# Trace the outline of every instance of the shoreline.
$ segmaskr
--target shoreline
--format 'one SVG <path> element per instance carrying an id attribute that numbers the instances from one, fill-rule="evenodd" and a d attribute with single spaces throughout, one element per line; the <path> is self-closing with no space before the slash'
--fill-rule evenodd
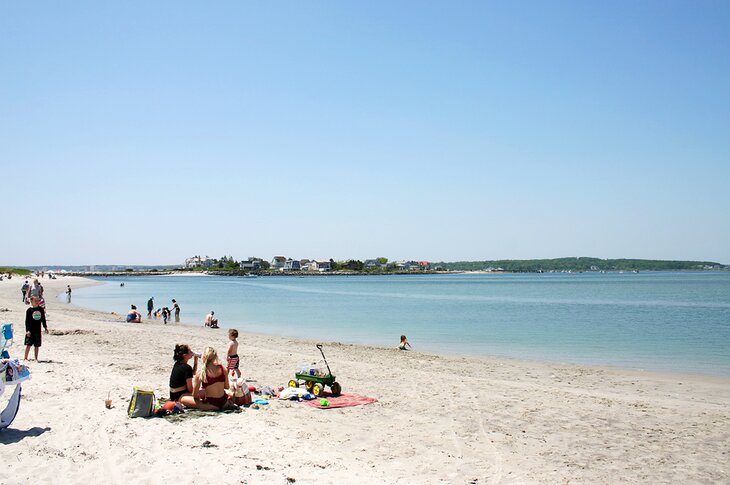
<path id="1" fill-rule="evenodd" d="M 730 376 L 717 375 L 698 372 L 683 372 L 665 371 L 616 365 L 585 364 L 503 356 L 487 356 L 441 351 L 426 351 L 418 350 L 419 354 L 430 356 L 434 358 L 457 359 L 467 359 L 497 365 L 537 365 L 558 366 L 577 369 L 581 368 L 610 373 L 638 373 L 645 376 L 651 376 L 663 379 L 705 379 L 711 382 L 730 384 Z M 179 322 L 171 322 L 164 324 L 161 319 L 150 319 L 143 313 L 142 323 L 132 324 L 124 321 L 124 315 L 89 308 L 77 305 L 72 302 L 69 307 L 101 317 L 111 318 L 113 322 L 129 325 L 137 325 L 170 327 L 181 326 L 187 328 L 202 329 L 206 332 L 221 331 L 225 333 L 229 327 L 220 327 L 216 329 L 205 328 L 203 324 L 190 322 L 183 319 Z M 395 346 L 389 347 L 350 342 L 341 342 L 337 340 L 313 339 L 302 338 L 297 336 L 263 333 L 237 329 L 241 337 L 250 336 L 260 338 L 275 338 L 299 341 L 311 344 L 320 343 L 327 345 L 352 346 L 365 350 L 388 351 L 394 350 Z M 97 286 L 105 283 L 89 280 L 89 284 L 77 285 L 79 287 Z M 61 297 L 65 293 L 59 292 L 55 298 Z"/>
<path id="2" fill-rule="evenodd" d="M 476 351 L 471 353 L 468 348 L 461 347 L 444 349 L 432 342 L 428 342 L 418 347 L 420 352 L 442 357 L 483 359 L 499 361 L 524 362 L 539 364 L 586 367 L 603 370 L 651 373 L 662 375 L 691 376 L 724 379 L 730 379 L 730 373 L 717 370 L 710 365 L 684 365 L 683 369 L 671 365 L 668 361 L 656 360 L 647 357 L 644 361 L 628 358 L 623 361 L 619 358 L 607 359 L 601 359 L 600 355 L 592 359 L 585 358 L 571 360 L 571 355 L 559 355 L 552 359 L 547 354 L 543 355 L 536 353 L 532 356 L 520 355 L 510 352 L 506 355 Z M 390 345 L 352 340 L 334 340 L 329 336 L 323 336 L 321 340 L 331 341 L 346 345 L 356 345 L 381 349 L 391 349 Z M 275 337 L 313 341 L 311 336 L 271 332 L 258 334 L 262 336 Z M 157 276 L 174 278 L 188 276 L 199 278 L 208 277 L 216 277 L 227 278 L 227 276 L 211 275 L 202 273 L 188 274 L 182 273 Z M 148 319 L 144 308 L 137 302 L 138 307 L 143 315 L 143 323 L 147 324 L 157 322 L 161 324 L 162 320 Z M 188 321 L 184 318 L 179 324 L 202 327 L 202 315 L 200 321 Z M 96 277 L 96 279 L 87 278 L 96 285 L 110 284 L 109 279 Z M 221 328 L 246 328 L 246 323 L 235 322 Z M 112 309 L 101 310 L 86 308 L 103 313 L 110 313 Z M 164 285 L 164 280 L 157 280 L 159 284 Z M 123 320 L 122 314 L 119 321 Z"/>
<path id="3" fill-rule="evenodd" d="M 34 377 L 24 385 L 22 408 L 11 428 L 0 433 L 3 451 L 19 459 L 7 464 L 16 484 L 33 480 L 50 483 L 91 482 L 103 477 L 110 482 L 158 483 L 164 477 L 180 474 L 189 482 L 205 480 L 223 483 L 284 483 L 291 477 L 299 484 L 330 483 L 554 483 L 677 482 L 716 483 L 728 479 L 730 383 L 727 379 L 496 359 L 447 356 L 325 341 L 325 354 L 344 391 L 377 398 L 378 403 L 343 409 L 319 410 L 295 402 L 277 401 L 258 409 L 248 408 L 233 414 L 214 413 L 173 423 L 165 419 L 128 419 L 126 409 L 133 385 L 151 386 L 158 395 L 166 396 L 173 344 L 186 341 L 196 350 L 212 344 L 223 354 L 226 343 L 225 335 L 200 326 L 156 323 L 126 324 L 108 314 L 63 303 L 54 298 L 48 301 L 50 335 L 44 335 L 40 362 L 29 362 Z M 241 367 L 251 386 L 283 386 L 302 363 L 321 359 L 313 341 L 240 332 Z M 1 320 L 16 322 L 16 339 L 26 307 L 15 297 L 23 280 L 0 282 Z M 63 277 L 43 283 L 49 295 L 93 281 Z M 111 394 L 113 409 L 103 409 L 107 393 Z M 16 357 L 23 349 L 17 343 L 10 351 Z M 202 459 L 208 464 L 203 472 L 198 469 Z"/>

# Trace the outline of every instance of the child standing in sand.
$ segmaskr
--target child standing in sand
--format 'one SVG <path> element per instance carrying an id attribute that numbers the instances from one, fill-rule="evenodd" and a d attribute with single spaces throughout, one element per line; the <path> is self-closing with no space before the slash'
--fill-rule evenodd
<path id="1" fill-rule="evenodd" d="M 237 339 L 238 335 L 238 331 L 235 329 L 230 329 L 228 333 L 229 339 L 230 340 L 227 351 L 228 366 L 227 367 L 229 373 L 235 370 L 236 377 L 240 379 L 241 373 L 239 367 L 239 357 L 237 353 L 238 347 L 238 343 Z"/>
<path id="2" fill-rule="evenodd" d="M 34 352 L 35 360 L 38 361 L 39 349 L 42 343 L 41 324 L 47 334 L 48 331 L 44 309 L 40 305 L 38 297 L 31 297 L 31 307 L 26 310 L 25 326 L 26 331 L 24 344 L 25 343 L 26 347 L 24 359 L 27 361 L 31 347 L 34 347 Z"/>

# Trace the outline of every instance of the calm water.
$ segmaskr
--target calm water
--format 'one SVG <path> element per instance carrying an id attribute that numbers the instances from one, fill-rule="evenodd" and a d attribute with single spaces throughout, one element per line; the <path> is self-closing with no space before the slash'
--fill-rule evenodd
<path id="1" fill-rule="evenodd" d="M 232 277 L 137 277 L 103 278 L 105 285 L 75 290 L 73 303 L 89 308 L 125 314 L 132 302 L 145 314 L 148 297 L 155 296 L 156 308 L 168 305 L 173 297 L 181 304 L 183 322 L 201 323 L 212 308 L 223 326 L 253 332 L 346 342 L 396 346 L 402 332 L 417 349 L 455 354 L 501 356 L 542 361 L 616 365 L 626 367 L 730 376 L 730 273 L 697 273 L 466 275 L 283 277 L 238 278 Z"/>

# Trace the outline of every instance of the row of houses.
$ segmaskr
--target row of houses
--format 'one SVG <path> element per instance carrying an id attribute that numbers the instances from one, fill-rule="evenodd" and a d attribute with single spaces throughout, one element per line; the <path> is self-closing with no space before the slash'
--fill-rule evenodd
<path id="1" fill-rule="evenodd" d="M 426 261 L 408 261 L 384 262 L 374 259 L 370 259 L 363 262 L 351 260 L 341 264 L 347 269 L 358 270 L 376 270 L 421 271 L 430 269 L 430 262 Z M 272 260 L 270 265 L 271 269 L 283 271 L 313 271 L 324 272 L 334 270 L 336 263 L 331 259 L 328 261 L 321 261 L 305 259 L 297 260 L 281 256 L 276 256 Z"/>
<path id="2" fill-rule="evenodd" d="M 330 259 L 329 261 L 321 261 L 306 259 L 297 260 L 281 256 L 275 256 L 272 260 L 270 266 L 271 269 L 283 271 L 309 271 L 322 272 L 331 271 L 334 266 L 334 261 Z"/>
<path id="3" fill-rule="evenodd" d="M 332 260 L 294 259 L 283 256 L 275 256 L 268 265 L 269 269 L 281 271 L 325 272 L 334 270 L 337 264 Z M 421 271 L 430 269 L 430 263 L 426 261 L 406 261 L 386 262 L 374 259 L 369 259 L 362 262 L 351 260 L 344 264 L 344 268 L 356 270 L 376 270 Z M 207 256 L 194 256 L 185 260 L 185 268 L 210 268 L 214 266 L 216 260 Z M 240 269 L 244 271 L 260 271 L 267 266 L 261 258 L 249 257 L 248 259 L 240 262 Z"/>

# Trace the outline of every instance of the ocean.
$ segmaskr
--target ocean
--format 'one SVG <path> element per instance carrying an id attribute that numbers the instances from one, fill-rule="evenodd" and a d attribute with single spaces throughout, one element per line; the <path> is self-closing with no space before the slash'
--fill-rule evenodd
<path id="1" fill-rule="evenodd" d="M 547 362 L 613 366 L 650 370 L 730 376 L 730 272 L 644 273 L 391 275 L 376 276 L 262 277 L 255 278 L 162 276 L 97 278 L 103 285 L 76 289 L 73 294 L 74 305 L 125 315 L 132 302 L 146 316 L 146 301 L 153 296 L 157 307 L 170 306 L 174 297 L 182 307 L 181 321 L 202 325 L 205 314 L 214 309 L 222 327 L 235 327 L 242 331 L 320 340 L 396 347 L 401 334 L 406 334 L 414 349 L 459 355 L 504 357 Z"/>

